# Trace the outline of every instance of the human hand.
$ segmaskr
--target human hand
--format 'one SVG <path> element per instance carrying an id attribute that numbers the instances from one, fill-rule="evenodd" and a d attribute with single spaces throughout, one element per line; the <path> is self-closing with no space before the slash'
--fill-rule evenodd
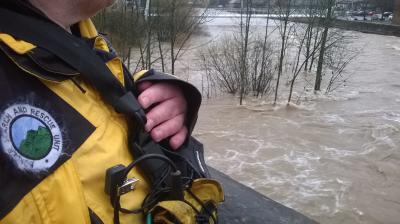
<path id="1" fill-rule="evenodd" d="M 187 109 L 187 103 L 180 88 L 174 84 L 163 82 L 158 83 L 144 82 L 139 84 L 138 89 L 140 93 L 138 100 L 141 106 L 145 109 L 151 108 L 151 110 L 146 113 L 147 121 L 145 128 L 151 135 L 154 141 L 158 142 L 167 138 L 170 137 L 169 143 L 172 149 L 177 149 L 185 142 L 188 132 L 188 128 L 184 125 L 185 121 Z"/>

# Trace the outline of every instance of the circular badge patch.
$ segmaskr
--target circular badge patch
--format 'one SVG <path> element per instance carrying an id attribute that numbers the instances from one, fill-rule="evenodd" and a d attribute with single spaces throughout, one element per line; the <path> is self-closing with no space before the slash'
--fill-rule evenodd
<path id="1" fill-rule="evenodd" d="M 61 131 L 57 123 L 50 114 L 42 109 L 26 104 L 16 104 L 7 108 L 2 114 L 0 118 L 1 130 L 1 142 L 4 152 L 12 159 L 19 169 L 26 171 L 40 171 L 45 170 L 53 166 L 61 155 L 63 146 L 63 141 Z"/>

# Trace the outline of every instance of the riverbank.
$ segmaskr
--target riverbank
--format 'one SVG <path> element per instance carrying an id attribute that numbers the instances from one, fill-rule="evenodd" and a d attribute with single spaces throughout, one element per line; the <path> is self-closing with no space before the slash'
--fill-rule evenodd
<path id="1" fill-rule="evenodd" d="M 400 37 L 400 25 L 387 24 L 361 21 L 360 21 L 338 20 L 337 18 L 332 24 L 332 26 L 336 28 L 348 30 L 361 32 L 366 33 L 383 35 Z M 291 21 L 296 22 L 302 23 L 306 23 L 308 22 L 308 18 L 302 17 L 293 17 L 295 18 L 290 18 Z"/>
<path id="2" fill-rule="evenodd" d="M 400 25 L 396 25 L 387 23 L 368 21 L 358 21 L 339 19 L 335 19 L 332 26 L 336 28 L 372 34 L 384 35 L 389 36 L 395 36 L 400 37 Z M 226 10 L 210 9 L 207 16 L 214 19 L 219 18 L 240 18 L 240 13 L 236 10 Z M 279 20 L 280 18 L 278 14 L 272 12 L 269 14 L 264 10 L 260 10 L 255 12 L 252 16 L 254 18 L 265 18 L 275 19 Z M 308 23 L 309 18 L 305 17 L 305 13 L 298 12 L 291 15 L 289 20 L 293 22 Z"/>

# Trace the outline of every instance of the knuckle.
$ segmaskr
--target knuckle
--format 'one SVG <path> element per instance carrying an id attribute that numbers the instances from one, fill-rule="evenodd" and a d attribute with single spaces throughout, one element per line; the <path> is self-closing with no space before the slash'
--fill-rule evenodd
<path id="1" fill-rule="evenodd" d="M 151 135 L 154 140 L 159 141 L 164 138 L 165 138 L 163 129 L 161 128 L 156 128 L 151 131 Z"/>
<path id="2" fill-rule="evenodd" d="M 163 114 L 159 112 L 160 111 L 155 108 L 149 112 L 148 115 L 148 119 L 151 119 L 152 120 L 154 125 L 157 125 L 162 122 L 162 120 Z"/>
<path id="3" fill-rule="evenodd" d="M 177 134 L 180 129 L 181 129 L 182 125 L 179 119 L 175 118 L 171 120 L 170 125 L 170 131 L 171 135 Z"/>
<path id="4" fill-rule="evenodd" d="M 174 111 L 174 114 L 179 114 L 186 111 L 187 109 L 187 103 L 185 99 L 181 97 L 178 97 L 174 98 L 174 103 L 173 107 Z"/>

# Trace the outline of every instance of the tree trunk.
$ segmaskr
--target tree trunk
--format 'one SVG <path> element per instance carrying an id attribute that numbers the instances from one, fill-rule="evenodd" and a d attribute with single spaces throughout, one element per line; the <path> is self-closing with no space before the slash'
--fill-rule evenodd
<path id="1" fill-rule="evenodd" d="M 284 25 L 284 31 L 281 37 L 282 41 L 281 44 L 281 48 L 279 61 L 278 74 L 275 91 L 274 104 L 276 104 L 278 97 L 278 92 L 280 80 L 283 70 L 283 64 L 285 52 L 286 44 L 286 34 L 287 30 L 288 18 L 285 18 Z"/>
<path id="2" fill-rule="evenodd" d="M 147 27 L 146 25 L 147 31 L 147 44 L 146 53 L 146 69 L 148 69 L 148 71 L 151 67 L 151 47 L 152 29 L 152 20 L 151 11 L 152 9 L 151 4 L 151 0 L 147 0 L 146 5 L 146 13 Z"/>
<path id="3" fill-rule="evenodd" d="M 315 35 L 314 38 L 313 48 L 315 48 L 316 44 L 317 45 L 319 34 L 320 36 L 319 32 L 320 32 L 318 25 L 317 26 L 317 30 Z M 315 55 L 316 54 L 312 55 L 311 59 L 310 68 L 309 66 L 309 71 L 311 71 L 313 67 L 316 57 Z"/>
<path id="4" fill-rule="evenodd" d="M 328 3 L 328 10 L 327 14 L 325 18 L 325 22 L 324 31 L 322 35 L 321 46 L 318 63 L 316 77 L 314 89 L 316 91 L 320 91 L 321 87 L 322 77 L 323 65 L 326 48 L 326 44 L 328 36 L 329 29 L 330 27 L 331 17 L 333 5 L 333 0 L 329 0 Z"/>
<path id="5" fill-rule="evenodd" d="M 266 48 L 268 36 L 269 21 L 270 11 L 270 0 L 268 0 L 268 4 L 267 19 L 265 29 L 265 35 L 263 44 L 262 55 L 262 61 L 260 73 L 260 77 L 258 81 L 257 88 L 256 87 L 257 92 L 256 96 L 258 97 L 260 95 L 261 91 L 261 87 L 262 79 L 264 78 L 265 74 L 265 69 L 266 63 L 265 59 L 266 55 Z"/>
<path id="6" fill-rule="evenodd" d="M 240 84 L 240 105 L 242 105 L 245 92 L 246 83 L 247 69 L 247 61 L 248 47 L 249 33 L 251 18 L 251 7 L 252 3 L 251 0 L 247 0 L 246 3 L 246 20 L 244 34 L 244 39 L 243 37 L 243 33 L 241 34 L 242 36 L 242 48 L 241 63 Z M 242 12 L 241 19 L 241 26 L 244 26 L 243 25 L 243 14 Z M 243 28 L 241 27 L 241 32 L 243 32 Z M 242 1 L 242 9 L 243 7 L 243 0 Z M 243 8 L 242 11 L 243 13 Z"/>

